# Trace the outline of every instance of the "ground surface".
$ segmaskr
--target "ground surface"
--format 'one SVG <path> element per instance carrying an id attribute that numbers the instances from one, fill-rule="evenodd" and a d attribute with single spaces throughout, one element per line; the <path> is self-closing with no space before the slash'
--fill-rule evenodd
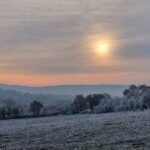
<path id="1" fill-rule="evenodd" d="M 139 112 L 115 113 L 95 115 L 84 115 L 66 116 L 62 116 L 42 118 L 29 119 L 15 120 L 10 120 L 0 121 L 0 149 L 13 150 L 29 149 L 30 150 L 48 150 L 46 149 L 53 150 L 106 150 L 127 150 L 125 149 L 150 150 L 150 114 L 149 110 L 144 112 Z"/>

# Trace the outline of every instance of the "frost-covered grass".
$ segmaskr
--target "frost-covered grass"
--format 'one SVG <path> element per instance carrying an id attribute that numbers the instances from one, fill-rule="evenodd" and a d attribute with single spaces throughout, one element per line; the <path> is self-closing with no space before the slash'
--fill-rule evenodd
<path id="1" fill-rule="evenodd" d="M 15 150 L 20 149 L 39 150 L 37 149 L 45 150 L 43 149 L 56 150 L 99 150 L 104 149 L 113 150 L 136 149 L 140 150 L 145 149 L 150 150 L 150 111 L 145 111 L 143 112 L 135 112 L 100 114 L 80 115 L 66 116 L 62 116 L 42 118 L 14 120 L 10 120 L 0 121 L 0 150 L 4 146 L 6 146 L 6 149 L 13 149 Z"/>

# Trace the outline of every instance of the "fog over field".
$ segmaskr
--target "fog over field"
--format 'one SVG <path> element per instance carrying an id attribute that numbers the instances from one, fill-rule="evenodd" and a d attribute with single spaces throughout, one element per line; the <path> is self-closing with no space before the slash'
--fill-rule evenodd
<path id="1" fill-rule="evenodd" d="M 47 94 L 64 95 L 70 95 L 74 96 L 78 94 L 82 94 L 86 95 L 91 94 L 104 93 L 108 93 L 113 96 L 121 96 L 123 92 L 124 89 L 130 87 L 127 85 L 62 85 L 52 86 L 38 87 L 34 87 L 22 86 L 12 85 L 0 84 L 0 88 L 6 90 L 12 90 L 25 93 L 40 94 Z"/>
<path id="2" fill-rule="evenodd" d="M 107 93 L 103 93 L 84 95 L 80 94 L 75 96 L 67 95 L 39 94 L 24 93 L 6 89 L 0 89 L 0 149 L 17 150 L 21 149 L 26 150 L 78 150 L 92 150 L 101 149 L 108 150 L 112 149 L 119 150 L 131 150 L 135 149 L 140 150 L 142 149 L 147 150 L 150 148 L 150 132 L 149 134 L 150 126 L 150 87 L 145 85 L 135 86 L 137 85 L 131 85 L 127 88 L 123 90 L 122 96 L 112 96 Z"/>

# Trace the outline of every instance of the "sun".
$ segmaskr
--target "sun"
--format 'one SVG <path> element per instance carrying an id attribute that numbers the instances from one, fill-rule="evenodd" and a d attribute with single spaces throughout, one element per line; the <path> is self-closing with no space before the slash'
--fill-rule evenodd
<path id="1" fill-rule="evenodd" d="M 108 55 L 110 51 L 110 47 L 109 43 L 105 42 L 97 42 L 95 46 L 95 49 L 98 54 L 103 55 Z"/>
<path id="2" fill-rule="evenodd" d="M 105 58 L 110 55 L 111 51 L 111 43 L 109 41 L 105 40 L 96 40 L 94 43 L 94 47 L 93 48 L 97 56 L 104 57 Z"/>

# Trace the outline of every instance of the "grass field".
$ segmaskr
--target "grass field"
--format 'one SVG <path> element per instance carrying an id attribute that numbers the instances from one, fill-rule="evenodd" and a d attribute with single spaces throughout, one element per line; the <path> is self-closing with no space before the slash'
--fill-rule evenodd
<path id="1" fill-rule="evenodd" d="M 24 149 L 35 150 L 88 150 L 127 150 L 125 149 L 150 150 L 150 111 L 145 111 L 143 112 L 131 112 L 102 114 L 98 115 L 94 114 L 86 115 L 62 116 L 29 119 L 11 120 L 0 121 L 0 149 L 13 150 L 20 150 Z"/>

